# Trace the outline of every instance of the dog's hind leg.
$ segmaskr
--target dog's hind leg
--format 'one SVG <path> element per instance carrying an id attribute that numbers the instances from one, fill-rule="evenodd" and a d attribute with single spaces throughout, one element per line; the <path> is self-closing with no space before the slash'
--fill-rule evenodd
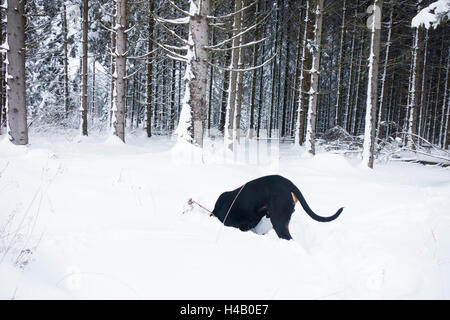
<path id="1" fill-rule="evenodd" d="M 289 224 L 291 216 L 294 211 L 294 205 L 292 199 L 286 198 L 288 199 L 278 199 L 271 204 L 269 208 L 269 215 L 274 229 L 279 237 L 283 239 L 289 240 L 293 239 L 289 231 Z"/>

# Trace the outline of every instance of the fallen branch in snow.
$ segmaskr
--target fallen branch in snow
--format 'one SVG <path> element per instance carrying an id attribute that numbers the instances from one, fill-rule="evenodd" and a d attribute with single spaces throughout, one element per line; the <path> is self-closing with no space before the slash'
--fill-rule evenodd
<path id="1" fill-rule="evenodd" d="M 188 205 L 192 207 L 193 204 L 195 204 L 206 211 L 211 215 L 209 216 L 214 216 L 214 214 L 208 209 L 192 199 L 193 198 L 189 198 L 188 201 Z"/>
<path id="2" fill-rule="evenodd" d="M 445 167 L 449 167 L 450 165 L 450 163 L 446 163 L 429 161 L 413 159 L 391 159 L 391 161 L 396 161 L 407 162 L 418 163 L 424 165 L 435 165 Z"/>
<path id="3" fill-rule="evenodd" d="M 447 151 L 438 147 L 420 136 L 412 134 L 413 147 L 404 146 L 401 138 L 395 138 L 397 139 L 390 138 L 390 141 L 386 140 L 381 140 L 378 144 L 378 149 L 377 154 L 380 155 L 379 160 L 389 161 L 393 160 L 398 161 L 415 162 L 425 164 L 433 164 L 447 167 L 450 163 L 450 153 Z M 411 134 L 404 132 L 398 132 L 394 135 L 396 136 L 412 135 Z M 432 159 L 437 159 L 434 161 L 417 157 L 418 154 Z M 406 158 L 401 156 L 401 153 L 405 153 L 410 156 Z M 416 155 L 416 158 L 411 158 L 411 154 Z M 416 142 L 420 140 L 420 144 Z"/>

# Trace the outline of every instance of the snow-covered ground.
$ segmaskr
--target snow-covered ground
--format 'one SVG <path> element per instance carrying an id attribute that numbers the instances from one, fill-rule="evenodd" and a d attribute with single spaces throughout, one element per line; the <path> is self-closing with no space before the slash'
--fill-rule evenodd
<path id="1" fill-rule="evenodd" d="M 32 136 L 30 147 L 13 147 L 1 137 L 0 146 L 0 299 L 54 298 L 61 299 L 99 298 L 192 299 L 293 299 L 450 298 L 450 169 L 410 163 L 377 164 L 375 170 L 361 168 L 359 160 L 322 152 L 314 157 L 300 156 L 290 145 L 282 145 L 278 165 L 230 164 L 195 164 L 180 158 L 172 149 L 174 142 L 167 138 L 130 136 L 125 146 L 97 136 L 78 141 L 62 135 Z M 315 223 L 298 204 L 289 226 L 294 241 L 279 240 L 273 230 L 264 235 L 228 228 L 198 209 L 182 214 L 189 196 L 211 209 L 222 191 L 234 189 L 249 180 L 271 173 L 278 173 L 290 179 L 299 187 L 312 208 L 320 215 L 332 215 L 341 205 L 345 207 L 343 214 L 331 223 Z"/>

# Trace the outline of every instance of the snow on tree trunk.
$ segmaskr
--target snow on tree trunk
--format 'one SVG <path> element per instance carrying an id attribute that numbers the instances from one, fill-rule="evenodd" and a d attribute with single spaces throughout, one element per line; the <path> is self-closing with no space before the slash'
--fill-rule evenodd
<path id="1" fill-rule="evenodd" d="M 294 80 L 293 91 L 292 108 L 291 106 L 292 113 L 290 126 L 290 130 L 289 135 L 295 137 L 295 128 L 297 121 L 296 117 L 297 113 L 298 101 L 299 95 L 296 93 L 299 91 L 300 75 L 301 62 L 302 48 L 302 35 L 303 31 L 300 25 L 297 40 L 297 44 L 296 63 Z M 301 22 L 302 15 L 300 15 L 299 18 Z M 302 10 L 302 14 L 304 14 L 304 10 Z"/>
<path id="2" fill-rule="evenodd" d="M 2 51 L 0 51 L 0 136 L 2 133 L 3 124 L 6 119 L 3 119 L 3 112 L 4 104 L 3 106 L 4 92 L 4 77 L 3 77 L 5 65 L 4 64 L 4 56 Z M 4 27 L 2 23 L 0 23 L 0 45 L 3 44 L 3 39 Z"/>
<path id="3" fill-rule="evenodd" d="M 450 0 L 439 0 L 433 2 L 423 9 L 418 10 L 418 12 L 414 18 L 412 19 L 411 26 L 417 28 L 423 25 L 427 30 L 431 25 L 435 28 L 442 22 L 446 20 L 450 19 Z"/>
<path id="4" fill-rule="evenodd" d="M 88 135 L 87 118 L 87 114 L 88 110 L 87 101 L 88 90 L 87 86 L 88 78 L 88 20 L 88 0 L 83 0 L 83 18 L 82 45 L 82 68 L 81 91 L 81 105 L 80 109 L 81 113 L 81 131 L 82 135 L 86 136 Z"/>
<path id="5" fill-rule="evenodd" d="M 311 44 L 313 52 L 312 70 L 310 70 L 311 76 L 311 86 L 308 93 L 309 97 L 306 135 L 305 142 L 305 146 L 309 153 L 315 155 L 315 144 L 316 122 L 316 110 L 318 93 L 321 47 L 322 31 L 323 9 L 323 0 L 317 0 L 317 5 L 315 13 L 314 38 L 314 42 Z"/>
<path id="6" fill-rule="evenodd" d="M 435 102 L 434 102 L 432 119 L 430 119 L 431 132 L 431 136 L 430 141 L 433 143 L 435 143 L 436 124 L 439 99 L 435 99 Z M 438 72 L 437 81 L 438 84 L 441 83 L 441 74 L 440 70 L 442 69 L 443 56 L 444 48 L 444 38 L 442 38 L 441 42 L 440 51 L 439 49 L 440 54 L 439 63 L 437 67 Z M 436 92 L 436 97 L 439 97 L 440 93 L 440 85 L 437 85 Z"/>
<path id="7" fill-rule="evenodd" d="M 393 20 L 394 7 L 395 6 L 391 5 L 390 13 L 390 17 L 388 27 L 388 33 L 386 43 L 385 55 L 383 68 L 383 72 L 381 80 L 381 95 L 379 99 L 380 105 L 377 124 L 376 135 L 377 138 L 381 138 L 382 134 L 380 129 L 382 120 L 383 120 L 383 116 L 385 112 L 386 100 L 386 92 L 387 88 L 386 83 L 387 71 L 387 67 L 389 59 L 390 50 L 391 44 L 391 40 Z"/>
<path id="8" fill-rule="evenodd" d="M 110 105 L 108 117 L 109 121 L 109 127 L 111 128 L 112 125 L 113 111 L 115 108 L 115 77 L 114 79 L 115 71 L 115 56 L 114 54 L 110 54 L 111 83 L 110 84 Z M 114 2 L 112 10 L 111 25 L 110 37 L 111 45 L 111 52 L 115 54 L 116 46 L 116 34 L 113 30 L 115 26 L 116 22 L 116 6 Z"/>
<path id="9" fill-rule="evenodd" d="M 236 104 L 235 127 L 235 139 L 238 144 L 240 143 L 241 110 L 242 106 L 243 90 L 243 82 L 244 72 L 238 72 L 236 80 L 236 101 L 235 106 Z M 245 55 L 245 48 L 240 48 L 239 50 L 238 69 L 242 70 L 244 69 Z M 240 15 L 241 22 L 240 23 L 240 28 L 244 30 L 245 12 L 244 10 Z M 245 34 L 242 34 L 239 39 L 239 45 L 245 44 Z M 246 0 L 242 0 L 241 7 L 246 7 Z"/>
<path id="10" fill-rule="evenodd" d="M 420 99 L 420 109 L 419 114 L 417 134 L 420 136 L 422 132 L 422 124 L 425 105 L 425 88 L 426 78 L 427 62 L 428 40 L 429 42 L 428 28 L 425 33 L 425 41 L 423 53 L 424 58 L 423 59 L 422 76 L 420 94 L 421 98 Z"/>
<path id="11" fill-rule="evenodd" d="M 212 65 L 210 67 L 209 74 L 209 78 L 208 99 L 208 108 L 207 125 L 208 135 L 209 133 L 211 128 L 212 120 L 212 111 L 213 94 L 214 74 L 214 68 Z M 215 28 L 214 30 L 213 28 L 212 33 L 211 43 L 214 43 L 215 39 Z M 211 55 L 211 65 L 212 64 L 214 64 L 214 52 L 212 52 Z"/>
<path id="12" fill-rule="evenodd" d="M 304 22 L 305 22 L 303 39 L 302 44 L 302 50 L 301 63 L 302 63 L 300 71 L 299 82 L 298 89 L 299 87 L 298 96 L 297 119 L 295 129 L 295 138 L 294 138 L 296 147 L 302 143 L 301 139 L 303 130 L 302 124 L 303 120 L 302 114 L 304 114 L 305 110 L 303 110 L 304 106 L 303 95 L 303 87 L 305 63 L 306 59 L 307 52 L 306 47 L 308 33 L 309 17 L 309 1 L 306 1 L 305 16 Z"/>
<path id="13" fill-rule="evenodd" d="M 450 103 L 450 97 L 448 97 L 449 92 L 447 94 L 448 88 L 449 75 L 450 67 L 450 49 L 449 51 L 447 61 L 446 75 L 444 89 L 443 100 L 441 110 L 441 119 L 440 124 L 439 139 L 438 139 L 440 147 L 446 147 L 446 143 L 445 142 L 447 138 L 446 129 L 447 129 L 448 119 L 448 111 L 446 121 L 444 117 L 445 117 L 446 112 L 445 111 L 447 98 L 448 99 Z"/>
<path id="14" fill-rule="evenodd" d="M 153 39 L 154 21 L 153 17 L 149 14 L 148 21 L 148 32 L 147 47 L 147 51 L 149 54 L 147 58 L 147 90 L 146 113 L 146 127 L 147 137 L 152 137 L 152 120 L 151 122 L 152 114 L 152 75 L 153 67 L 152 62 L 153 56 L 151 53 L 153 49 Z M 154 1 L 150 0 L 150 12 L 154 12 Z"/>
<path id="15" fill-rule="evenodd" d="M 256 94 L 257 71 L 258 69 L 254 69 L 252 75 L 252 82 L 250 102 L 249 129 L 249 138 L 253 138 L 255 130 L 255 116 Z M 257 64 L 258 56 L 258 50 L 259 46 L 255 44 L 253 54 L 253 59 L 252 63 L 254 68 Z M 260 9 L 261 4 L 261 0 L 257 0 L 255 11 L 255 15 L 257 15 Z M 259 28 L 256 28 L 255 33 L 255 41 L 259 41 Z M 262 103 L 260 100 L 260 105 Z"/>
<path id="16" fill-rule="evenodd" d="M 118 137 L 125 143 L 125 119 L 126 97 L 126 47 L 127 37 L 125 32 L 127 24 L 126 12 L 127 0 L 116 0 L 116 24 L 114 28 L 116 32 L 115 68 L 115 73 L 113 76 L 115 79 L 115 86 L 113 112 L 113 117 L 112 121 L 113 127 L 113 134 Z"/>
<path id="17" fill-rule="evenodd" d="M 201 147 L 203 146 L 203 133 L 205 117 L 207 84 L 208 64 L 208 52 L 205 47 L 208 45 L 209 33 L 209 26 L 207 18 L 210 12 L 210 0 L 190 0 L 188 48 L 186 56 L 187 62 L 184 80 L 185 82 L 185 91 L 182 103 L 182 107 L 178 126 L 175 133 L 179 138 Z"/>
<path id="18" fill-rule="evenodd" d="M 348 132 L 350 132 L 351 123 L 349 114 L 351 113 L 350 100 L 353 92 L 354 80 L 353 72 L 354 60 L 355 51 L 356 33 L 356 25 L 353 26 L 352 35 L 351 47 L 350 51 L 351 53 L 350 57 L 349 78 L 349 84 L 347 90 L 346 100 L 345 105 L 344 124 L 347 131 Z M 354 18 L 356 18 L 358 13 L 358 9 L 355 9 Z"/>
<path id="19" fill-rule="evenodd" d="M 222 83 L 222 93 L 221 108 L 220 115 L 219 130 L 223 133 L 227 132 L 226 122 L 227 114 L 227 108 L 228 98 L 229 92 L 227 91 L 227 87 L 229 84 L 229 80 L 231 71 L 225 70 L 224 71 L 224 75 Z M 225 65 L 230 65 L 231 61 L 231 54 L 228 50 L 225 54 Z M 229 48 L 231 43 L 227 43 L 227 48 Z"/>
<path id="20" fill-rule="evenodd" d="M 360 35 L 359 43 L 359 47 L 358 62 L 357 61 L 358 68 L 356 74 L 356 82 L 354 106 L 354 110 L 352 114 L 351 127 L 351 131 L 353 135 L 357 135 L 359 127 L 360 119 L 361 108 L 360 103 L 360 97 L 362 73 L 363 57 L 364 41 L 364 37 L 365 33 L 363 30 Z"/>
<path id="21" fill-rule="evenodd" d="M 409 96 L 410 94 L 409 105 L 409 114 L 408 125 L 407 146 L 413 148 L 414 148 L 415 135 L 417 135 L 417 121 L 419 102 L 419 88 L 418 88 L 420 76 L 420 55 L 421 35 L 422 31 L 420 27 L 415 30 L 414 36 L 412 63 L 411 67 L 412 71 L 410 87 Z"/>
<path id="22" fill-rule="evenodd" d="M 68 42 L 67 35 L 68 37 L 67 15 L 67 10 L 65 1 L 63 1 L 63 13 L 62 11 L 63 18 L 62 16 L 63 21 L 62 25 L 63 31 L 63 50 L 64 58 L 63 56 L 64 72 L 64 104 L 65 116 L 67 117 L 69 110 L 69 84 L 68 71 L 69 73 L 68 66 Z"/>
<path id="23" fill-rule="evenodd" d="M 5 63 L 6 67 L 6 73 L 5 77 L 6 83 L 6 103 L 8 126 L 8 132 L 10 141 L 14 144 L 19 145 L 24 145 L 28 144 L 27 109 L 26 105 L 25 84 L 25 33 L 24 35 L 26 21 L 24 13 L 25 0 L 7 0 L 7 16 L 6 31 L 7 35 L 5 41 L 5 43 L 1 46 L 7 50 L 7 55 Z"/>
<path id="24" fill-rule="evenodd" d="M 374 159 L 375 133 L 376 117 L 377 95 L 378 73 L 380 38 L 380 29 L 382 8 L 383 0 L 374 0 L 374 4 L 371 7 L 372 11 L 371 22 L 369 25 L 371 31 L 370 50 L 368 68 L 368 81 L 366 106 L 365 127 L 363 149 L 363 164 L 373 169 Z"/>
<path id="25" fill-rule="evenodd" d="M 230 71 L 229 84 L 227 91 L 228 91 L 228 97 L 225 124 L 224 139 L 225 147 L 233 151 L 234 128 L 235 116 L 236 90 L 237 72 L 235 71 Z M 230 69 L 234 70 L 238 68 L 239 60 L 239 50 L 238 48 L 240 39 L 236 35 L 239 33 L 241 21 L 241 14 L 239 13 L 234 14 L 233 31 L 233 37 L 235 37 L 232 42 L 232 47 L 236 49 L 232 49 L 232 53 Z M 235 0 L 235 12 L 237 12 L 242 8 L 242 0 Z"/>
<path id="26" fill-rule="evenodd" d="M 339 53 L 338 74 L 337 81 L 338 81 L 337 85 L 336 108 L 335 125 L 341 125 L 342 103 L 343 79 L 343 67 L 344 49 L 345 51 L 344 42 L 346 33 L 345 30 L 346 5 L 346 0 L 344 0 L 343 5 L 342 19 L 341 32 L 340 46 Z"/>
<path id="27" fill-rule="evenodd" d="M 446 118 L 445 122 L 445 126 L 444 137 L 443 146 L 446 150 L 449 149 L 450 131 L 449 121 L 450 113 L 450 99 L 449 97 L 447 104 Z"/>

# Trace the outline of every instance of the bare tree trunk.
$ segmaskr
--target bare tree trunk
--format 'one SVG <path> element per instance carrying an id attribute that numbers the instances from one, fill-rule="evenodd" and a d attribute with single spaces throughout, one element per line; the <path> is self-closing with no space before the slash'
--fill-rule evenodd
<path id="1" fill-rule="evenodd" d="M 435 66 L 433 64 L 431 67 L 430 78 L 428 87 L 427 92 L 426 105 L 424 109 L 423 116 L 424 117 L 423 122 L 421 136 L 425 138 L 426 140 L 430 141 L 429 133 L 431 114 L 432 114 L 431 109 L 431 102 L 430 104 L 432 92 L 431 87 L 433 84 Z"/>
<path id="2" fill-rule="evenodd" d="M 186 67 L 185 78 L 186 84 L 185 95 L 179 123 L 176 133 L 182 138 L 200 147 L 203 147 L 203 133 L 205 117 L 207 85 L 208 63 L 208 52 L 206 48 L 209 40 L 209 26 L 207 17 L 210 12 L 210 0 L 191 0 L 191 4 L 189 20 L 189 29 L 188 48 L 187 55 L 188 59 Z"/>
<path id="3" fill-rule="evenodd" d="M 314 155 L 315 151 L 316 118 L 316 112 L 318 92 L 321 49 L 322 30 L 323 10 L 323 6 L 324 0 L 316 0 L 315 20 L 314 33 L 312 68 L 310 71 L 311 75 L 311 84 L 309 92 L 308 90 L 309 100 L 307 123 L 307 129 L 305 143 L 306 148 L 308 152 Z"/>
<path id="4" fill-rule="evenodd" d="M 155 67 L 156 67 L 155 72 L 155 78 L 153 82 L 154 83 L 153 92 L 154 90 L 153 118 L 153 126 L 156 131 L 158 131 L 160 123 L 160 110 L 159 112 L 160 106 L 160 97 L 159 82 L 160 84 L 159 78 L 161 70 L 161 66 L 159 62 Z"/>
<path id="5" fill-rule="evenodd" d="M 363 163 L 370 168 L 373 168 L 374 159 L 375 136 L 377 97 L 378 73 L 380 42 L 381 17 L 383 0 L 374 0 L 374 3 L 372 7 L 372 15 L 371 32 L 369 64 L 368 77 L 368 85 L 366 103 L 365 132 L 364 136 L 363 153 Z M 379 16 L 380 21 L 377 21 Z"/>
<path id="6" fill-rule="evenodd" d="M 360 47 L 359 49 L 358 68 L 356 77 L 355 100 L 354 105 L 354 109 L 352 117 L 352 134 L 357 135 L 359 131 L 359 122 L 361 110 L 359 95 L 360 96 L 361 87 L 362 71 L 363 58 L 364 40 L 364 32 L 362 30 L 359 43 Z"/>
<path id="7" fill-rule="evenodd" d="M 136 75 L 134 75 L 133 78 L 133 84 L 131 96 L 132 101 L 131 102 L 131 115 L 130 126 L 130 130 L 133 130 L 135 114 L 136 106 Z"/>
<path id="8" fill-rule="evenodd" d="M 304 135 L 305 122 L 307 110 L 307 98 L 305 93 L 310 89 L 311 79 L 311 74 L 307 71 L 311 70 L 312 64 L 312 56 L 311 52 L 307 47 L 309 40 L 313 38 L 312 20 L 313 16 L 312 13 L 312 9 L 310 6 L 309 1 L 306 1 L 304 34 L 303 38 L 302 59 L 302 66 L 300 71 L 299 96 L 298 100 L 297 119 L 296 131 L 295 140 L 295 144 L 299 145 L 303 145 Z"/>
<path id="9" fill-rule="evenodd" d="M 182 68 L 183 64 L 182 61 L 178 61 L 178 99 L 177 104 L 178 102 L 177 113 L 177 120 L 176 122 L 178 123 L 180 115 L 181 107 L 181 99 L 182 93 L 181 95 L 183 85 L 182 76 L 181 77 L 182 72 Z"/>
<path id="10" fill-rule="evenodd" d="M 288 79 L 291 77 L 288 77 L 289 71 L 289 65 L 290 45 L 289 36 L 291 28 L 289 26 L 288 28 L 288 33 L 286 37 L 286 57 L 285 61 L 284 82 L 283 104 L 281 124 L 281 135 L 283 138 L 286 134 L 287 128 L 287 121 L 288 97 Z"/>
<path id="11" fill-rule="evenodd" d="M 254 69 L 253 71 L 252 78 L 252 85 L 250 101 L 250 110 L 249 133 L 249 137 L 252 138 L 254 134 L 255 128 L 255 123 L 254 119 L 255 115 L 255 108 L 256 92 L 257 70 L 258 69 Z M 259 47 L 257 44 L 254 46 L 253 57 L 253 66 L 254 68 L 257 64 L 258 56 L 258 51 Z M 258 15 L 260 9 L 261 1 L 262 0 L 258 0 L 255 10 L 255 15 Z M 255 31 L 255 35 L 254 37 L 255 41 L 259 41 L 259 28 L 257 27 Z M 261 72 L 263 72 L 262 69 Z"/>
<path id="12" fill-rule="evenodd" d="M 175 93 L 176 73 L 176 61 L 172 59 L 172 67 L 171 86 L 171 91 L 170 110 L 170 118 L 169 123 L 170 127 L 169 129 L 171 133 L 174 129 L 175 125 Z"/>
<path id="13" fill-rule="evenodd" d="M 224 74 L 222 92 L 222 99 L 220 115 L 219 126 L 219 130 L 223 133 L 224 133 L 227 114 L 227 107 L 228 97 L 229 93 L 227 89 L 227 86 L 229 86 L 230 75 L 231 71 L 225 70 L 224 69 Z M 226 50 L 225 65 L 229 67 L 231 60 L 231 55 L 230 51 Z M 229 49 L 229 44 L 227 46 Z"/>
<path id="14" fill-rule="evenodd" d="M 111 70 L 110 72 L 111 76 L 110 91 L 110 99 L 109 122 L 109 127 L 113 126 L 112 125 L 112 120 L 115 107 L 115 95 L 114 97 L 115 91 L 115 80 L 114 76 L 115 72 L 115 56 L 114 54 L 110 54 L 110 66 Z M 111 29 L 113 29 L 116 23 L 116 12 L 117 14 L 116 5 L 116 1 L 114 0 L 113 5 L 113 9 L 112 13 L 113 15 L 111 18 Z M 110 31 L 111 43 L 111 52 L 114 53 L 116 48 L 116 36 L 115 32 Z"/>
<path id="15" fill-rule="evenodd" d="M 411 76 L 409 96 L 409 105 L 408 134 L 406 137 L 407 141 L 406 142 L 408 147 L 415 148 L 414 140 L 416 140 L 415 135 L 417 135 L 417 124 L 420 92 L 419 87 L 421 72 L 420 68 L 421 64 L 420 65 L 422 50 L 422 35 L 423 31 L 421 27 L 414 29 L 413 44 L 413 49 L 411 68 L 412 75 Z M 417 0 L 417 11 L 419 12 L 421 9 L 421 0 Z"/>
<path id="16" fill-rule="evenodd" d="M 152 120 L 151 122 L 152 116 L 152 72 L 153 60 L 152 62 L 153 57 L 151 53 L 153 50 L 153 41 L 152 41 L 154 26 L 154 21 L 153 17 L 149 14 L 148 21 L 148 34 L 149 32 L 147 43 L 147 50 L 149 54 L 147 58 L 147 95 L 146 118 L 147 116 L 146 127 L 147 137 L 152 137 Z M 149 9 L 152 13 L 154 10 L 154 0 L 150 0 L 150 5 Z"/>
<path id="17" fill-rule="evenodd" d="M 425 88 L 426 83 L 427 57 L 429 35 L 428 34 L 428 28 L 425 32 L 425 42 L 423 51 L 423 55 L 422 74 L 420 94 L 420 101 L 419 106 L 420 106 L 418 123 L 418 127 L 417 131 L 419 136 L 421 136 L 422 132 L 422 127 L 423 117 L 425 106 L 426 89 Z"/>
<path id="18" fill-rule="evenodd" d="M 264 105 L 264 101 L 263 97 L 264 93 L 264 83 L 263 79 L 264 75 L 264 67 L 262 67 L 260 71 L 259 88 L 259 94 L 258 113 L 257 126 L 257 130 L 256 134 L 258 139 L 260 136 L 261 124 L 262 118 L 262 113 Z M 262 45 L 262 58 L 264 61 L 265 53 L 265 47 L 266 46 Z M 265 34 L 265 26 L 263 26 L 263 37 Z"/>
<path id="19" fill-rule="evenodd" d="M 433 110 L 434 110 L 431 122 L 430 124 L 431 128 L 431 136 L 430 140 L 433 144 L 435 141 L 435 137 L 437 116 L 437 112 L 439 100 L 440 90 L 442 62 L 443 62 L 444 42 L 444 38 L 442 38 L 441 42 L 439 63 L 437 69 L 438 76 L 437 79 L 437 86 L 434 106 Z"/>
<path id="20" fill-rule="evenodd" d="M 91 109 L 90 113 L 91 121 L 93 121 L 95 114 L 95 101 L 96 93 L 95 89 L 96 85 L 96 79 L 95 81 L 96 75 L 96 62 L 95 57 L 93 57 L 92 70 L 92 79 L 91 98 Z"/>
<path id="21" fill-rule="evenodd" d="M 224 141 L 225 145 L 228 149 L 233 150 L 235 122 L 236 93 L 237 71 L 231 71 L 238 68 L 239 60 L 239 50 L 238 48 L 240 40 L 239 37 L 236 37 L 241 27 L 241 13 L 237 13 L 234 15 L 233 32 L 233 37 L 235 37 L 232 42 L 232 53 L 230 69 L 231 69 L 228 90 L 228 97 L 226 118 L 225 125 Z M 235 0 L 235 11 L 238 12 L 242 7 L 242 0 Z"/>
<path id="22" fill-rule="evenodd" d="M 351 116 L 350 118 L 351 112 L 350 99 L 352 94 L 354 82 L 354 59 L 355 53 L 356 31 L 356 25 L 355 23 L 352 32 L 351 50 L 350 59 L 349 80 L 349 84 L 347 90 L 344 119 L 344 125 L 347 132 L 350 132 L 351 122 Z M 357 6 L 354 13 L 355 21 L 357 16 L 358 11 Z M 356 4 L 359 5 L 359 0 Z"/>
<path id="23" fill-rule="evenodd" d="M 344 0 L 343 5 L 342 19 L 341 32 L 340 47 L 339 51 L 338 74 L 337 78 L 338 82 L 337 85 L 336 108 L 336 114 L 334 122 L 334 125 L 341 125 L 342 107 L 342 102 L 343 80 L 343 66 L 345 50 L 344 43 L 346 33 L 346 29 L 345 20 L 347 7 L 346 6 L 346 0 Z"/>
<path id="24" fill-rule="evenodd" d="M 236 82 L 236 104 L 235 127 L 235 134 L 236 140 L 238 144 L 240 143 L 241 129 L 241 114 L 243 94 L 243 82 L 244 72 L 238 72 Z M 238 69 L 243 70 L 245 61 L 245 47 L 239 49 L 239 56 Z M 244 23 L 246 18 L 245 15 L 245 11 L 242 11 L 241 15 L 240 29 L 244 29 L 245 27 Z M 239 45 L 246 43 L 245 34 L 241 34 L 239 41 Z M 241 5 L 243 8 L 246 7 L 246 0 L 241 0 Z"/>
<path id="25" fill-rule="evenodd" d="M 25 31 L 26 19 L 24 14 L 25 0 L 8 0 L 7 13 L 7 24 L 6 28 L 7 34 L 7 42 L 9 49 L 7 52 L 7 75 L 6 80 L 7 90 L 6 92 L 7 98 L 6 102 L 9 138 L 12 143 L 18 145 L 24 145 L 28 144 L 27 109 L 26 105 L 25 66 Z"/>
<path id="26" fill-rule="evenodd" d="M 209 90 L 208 98 L 209 96 L 208 105 L 208 123 L 207 125 L 208 133 L 211 128 L 212 121 L 211 116 L 212 118 L 212 111 L 213 91 L 213 87 L 214 71 L 214 67 L 212 66 L 210 67 L 209 76 Z M 215 29 L 213 29 L 212 32 L 212 39 L 211 43 L 214 43 L 215 39 Z M 214 64 L 214 52 L 211 52 L 211 63 Z"/>
<path id="27" fill-rule="evenodd" d="M 86 136 L 88 135 L 87 118 L 87 113 L 88 109 L 87 100 L 88 67 L 88 14 L 88 0 L 83 0 L 83 17 L 82 45 L 82 74 L 81 97 L 81 131 L 82 135 Z"/>
<path id="28" fill-rule="evenodd" d="M 445 134 L 443 143 L 443 147 L 447 150 L 449 149 L 450 131 L 449 121 L 450 113 L 450 98 L 449 98 L 447 103 L 447 107 L 445 125 L 445 129 L 444 134 Z M 446 130 L 446 135 L 445 133 Z"/>
<path id="29" fill-rule="evenodd" d="M 381 123 L 383 119 L 384 113 L 385 115 L 386 102 L 387 84 L 386 86 L 387 78 L 387 69 L 389 58 L 391 43 L 392 28 L 393 22 L 394 5 L 392 3 L 390 11 L 390 17 L 388 27 L 388 33 L 386 43 L 385 55 L 384 60 L 383 72 L 381 80 L 381 87 L 380 106 L 378 114 L 378 119 L 377 123 L 376 136 L 379 140 L 382 136 Z"/>
<path id="30" fill-rule="evenodd" d="M 450 97 L 447 97 L 448 93 L 449 72 L 450 72 L 450 49 L 449 51 L 447 61 L 446 75 L 444 88 L 443 97 L 443 101 L 441 109 L 441 115 L 440 126 L 438 142 L 441 147 L 446 147 L 447 134 L 446 133 L 447 129 L 446 127 L 448 123 L 448 111 L 447 114 L 447 118 L 445 121 L 445 116 L 446 112 L 445 111 L 447 98 L 448 99 L 450 103 Z"/>
<path id="31" fill-rule="evenodd" d="M 1 105 L 2 103 L 2 108 L 0 111 L 1 114 L 2 112 L 2 123 L 0 123 L 0 130 L 3 125 L 3 127 L 7 127 L 7 115 L 6 102 L 7 98 L 6 85 L 6 65 L 4 64 L 4 60 L 7 56 L 7 53 L 1 53 L 2 58 L 1 75 L 2 81 L 0 90 L 2 91 L 2 100 Z"/>
<path id="32" fill-rule="evenodd" d="M 421 49 L 422 31 L 420 27 L 415 30 L 414 38 L 412 64 L 411 66 L 412 70 L 411 82 L 410 86 L 409 111 L 408 127 L 407 144 L 409 147 L 414 148 L 415 146 L 413 142 L 416 140 L 414 136 L 417 135 L 417 123 L 419 103 L 419 96 L 420 92 L 418 87 L 420 79 L 420 71 Z"/>
<path id="33" fill-rule="evenodd" d="M 303 67 L 301 62 L 302 58 L 302 33 L 304 24 L 300 24 L 297 39 L 297 46 L 296 65 L 294 83 L 294 94 L 292 106 L 292 114 L 290 128 L 290 136 L 295 135 L 295 129 L 296 117 L 298 116 L 297 112 L 299 96 L 299 92 L 300 90 L 299 85 L 301 81 L 300 76 L 301 73 L 299 69 Z M 304 10 L 302 10 L 302 13 L 299 18 L 301 19 L 304 15 Z M 303 0 L 302 3 L 303 5 Z"/>
<path id="34" fill-rule="evenodd" d="M 271 137 L 273 127 L 275 103 L 275 88 L 277 69 L 278 71 L 277 64 L 277 58 L 273 59 L 272 67 L 271 82 L 271 101 L 269 119 L 269 128 L 268 126 L 269 133 L 269 137 Z M 272 50 L 273 49 L 275 53 L 276 54 L 278 50 L 278 37 L 279 39 L 278 33 L 279 35 L 278 29 L 279 25 L 280 9 L 279 0 L 277 0 L 276 5 L 276 16 L 275 31 L 274 29 L 275 35 L 275 42 L 271 49 Z M 278 61 L 280 57 L 278 55 Z"/>
<path id="35" fill-rule="evenodd" d="M 0 52 L 0 136 L 2 133 L 3 123 L 7 120 L 3 118 L 3 114 L 4 104 L 3 102 L 4 94 L 3 95 L 5 85 L 4 82 L 4 67 L 5 69 L 4 61 L 3 52 Z M 3 23 L 0 22 L 0 44 L 3 44 Z M 3 20 L 3 13 L 4 12 L 0 11 L 0 19 Z"/>
<path id="36" fill-rule="evenodd" d="M 196 15 L 190 19 L 189 26 L 190 35 L 194 44 L 193 52 L 197 55 L 192 61 L 191 69 L 193 76 L 189 84 L 190 96 L 190 103 L 192 115 L 192 123 L 194 143 L 203 148 L 203 133 L 206 104 L 206 92 L 208 61 L 208 51 L 204 48 L 208 45 L 209 37 L 209 25 L 206 17 L 210 14 L 210 0 L 191 0 L 198 7 L 198 11 Z"/>
<path id="37" fill-rule="evenodd" d="M 116 39 L 115 62 L 115 76 L 116 74 L 115 83 L 114 104 L 113 111 L 113 134 L 115 135 L 125 143 L 125 123 L 126 101 L 126 50 L 127 36 L 125 31 L 127 26 L 127 0 L 116 0 Z"/>
<path id="38" fill-rule="evenodd" d="M 167 118 L 168 111 L 167 96 L 168 96 L 167 92 L 168 90 L 166 85 L 167 81 L 167 76 L 166 76 L 168 69 L 168 59 L 164 59 L 164 61 L 162 65 L 163 70 L 162 71 L 162 93 L 163 101 L 164 101 L 161 106 L 161 128 L 163 132 L 168 127 L 167 124 Z"/>
<path id="39" fill-rule="evenodd" d="M 64 0 L 63 3 L 63 22 L 62 26 L 63 30 L 63 50 L 64 58 L 63 56 L 64 70 L 64 106 L 65 114 L 66 118 L 68 116 L 69 108 L 69 90 L 68 67 L 68 41 L 67 37 L 68 33 L 67 21 L 66 4 Z"/>

